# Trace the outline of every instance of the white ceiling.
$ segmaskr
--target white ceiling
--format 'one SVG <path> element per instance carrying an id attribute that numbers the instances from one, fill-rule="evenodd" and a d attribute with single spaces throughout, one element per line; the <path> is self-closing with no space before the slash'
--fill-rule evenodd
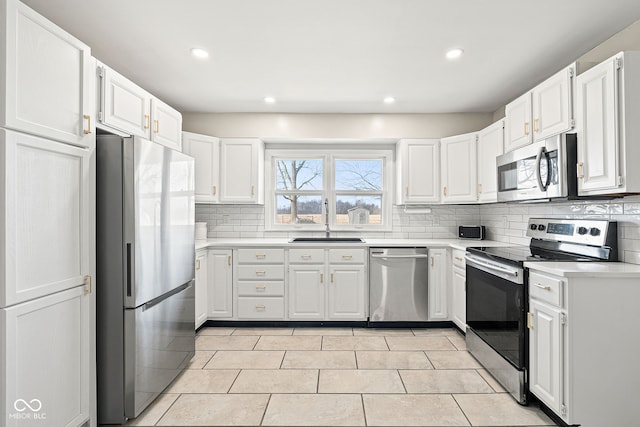
<path id="1" fill-rule="evenodd" d="M 492 112 L 639 18 L 640 0 L 197 0 L 27 0 L 23 1 L 92 47 L 93 55 L 183 112 L 418 113 L 460 112 Z M 444 59 L 445 52 L 452 47 L 464 47 L 465 55 L 455 62 Z M 197 60 L 189 54 L 192 47 L 202 47 L 211 53 L 207 60 Z M 262 101 L 265 96 L 274 96 L 278 102 L 268 106 Z M 396 103 L 388 106 L 381 101 L 386 96 L 395 96 Z"/>

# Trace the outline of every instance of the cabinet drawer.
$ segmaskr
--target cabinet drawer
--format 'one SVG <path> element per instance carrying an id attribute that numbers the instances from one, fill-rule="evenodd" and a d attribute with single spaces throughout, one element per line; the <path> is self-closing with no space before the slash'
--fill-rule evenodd
<path id="1" fill-rule="evenodd" d="M 249 281 L 250 282 L 238 281 L 238 296 L 284 296 L 284 282 L 280 281 L 279 282 Z"/>
<path id="2" fill-rule="evenodd" d="M 274 263 L 284 263 L 284 249 L 280 248 L 245 248 L 243 249 L 238 249 L 237 252 L 238 263 L 241 264 Z"/>
<path id="3" fill-rule="evenodd" d="M 364 263 L 365 259 L 365 250 L 361 249 L 330 249 L 329 252 L 329 263 Z"/>
<path id="4" fill-rule="evenodd" d="M 530 272 L 529 281 L 529 297 L 560 307 L 562 307 L 562 302 L 563 282 L 561 279 L 534 272 Z"/>
<path id="5" fill-rule="evenodd" d="M 238 299 L 238 318 L 243 319 L 284 319 L 284 298 L 280 297 L 242 297 Z"/>
<path id="6" fill-rule="evenodd" d="M 279 265 L 242 265 L 238 266 L 238 280 L 284 280 L 284 264 Z"/>
<path id="7" fill-rule="evenodd" d="M 317 249 L 289 249 L 289 262 L 298 264 L 299 263 L 324 263 L 324 249 L 315 248 Z"/>
<path id="8" fill-rule="evenodd" d="M 464 269 L 465 267 L 465 251 L 454 249 L 452 252 L 452 261 L 454 266 L 459 267 Z"/>

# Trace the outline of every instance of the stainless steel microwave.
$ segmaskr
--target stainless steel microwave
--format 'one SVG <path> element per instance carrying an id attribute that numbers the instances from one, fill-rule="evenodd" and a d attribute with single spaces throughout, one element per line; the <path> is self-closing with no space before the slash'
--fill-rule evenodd
<path id="1" fill-rule="evenodd" d="M 515 150 L 504 154 L 496 158 L 497 173 L 498 201 L 512 201 L 545 200 L 559 198 L 577 198 L 577 179 L 576 175 L 577 147 L 576 134 L 562 134 Z"/>

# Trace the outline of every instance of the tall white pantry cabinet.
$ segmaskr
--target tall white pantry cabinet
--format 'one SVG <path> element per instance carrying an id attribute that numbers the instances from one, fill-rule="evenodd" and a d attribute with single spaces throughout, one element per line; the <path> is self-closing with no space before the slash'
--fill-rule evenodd
<path id="1" fill-rule="evenodd" d="M 96 425 L 95 376 L 95 299 L 92 280 L 95 274 L 95 136 L 93 60 L 88 47 L 17 0 L 0 0 L 0 195 L 2 202 L 0 213 L 0 376 L 0 426 L 46 425 L 57 426 Z"/>

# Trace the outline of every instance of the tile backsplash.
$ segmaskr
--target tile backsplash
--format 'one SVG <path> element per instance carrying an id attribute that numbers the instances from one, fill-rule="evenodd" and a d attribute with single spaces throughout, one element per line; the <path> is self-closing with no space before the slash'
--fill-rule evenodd
<path id="1" fill-rule="evenodd" d="M 526 228 L 529 217 L 574 218 L 600 218 L 618 221 L 618 236 L 621 261 L 640 264 L 640 195 L 604 202 L 584 201 L 530 204 L 451 205 L 432 205 L 430 213 L 415 213 L 398 206 L 393 207 L 393 225 L 391 231 L 381 232 L 362 232 L 357 235 L 368 238 L 457 238 L 457 226 L 481 224 L 487 227 L 487 239 L 513 244 L 529 245 L 529 240 L 526 236 Z M 264 206 L 254 205 L 210 205 L 198 204 L 196 208 L 196 221 L 208 222 L 208 238 L 255 238 L 276 237 L 289 238 L 299 236 L 321 235 L 321 232 L 312 233 L 297 231 L 273 231 L 265 230 Z M 345 232 L 333 232 L 338 236 L 349 235 Z"/>

